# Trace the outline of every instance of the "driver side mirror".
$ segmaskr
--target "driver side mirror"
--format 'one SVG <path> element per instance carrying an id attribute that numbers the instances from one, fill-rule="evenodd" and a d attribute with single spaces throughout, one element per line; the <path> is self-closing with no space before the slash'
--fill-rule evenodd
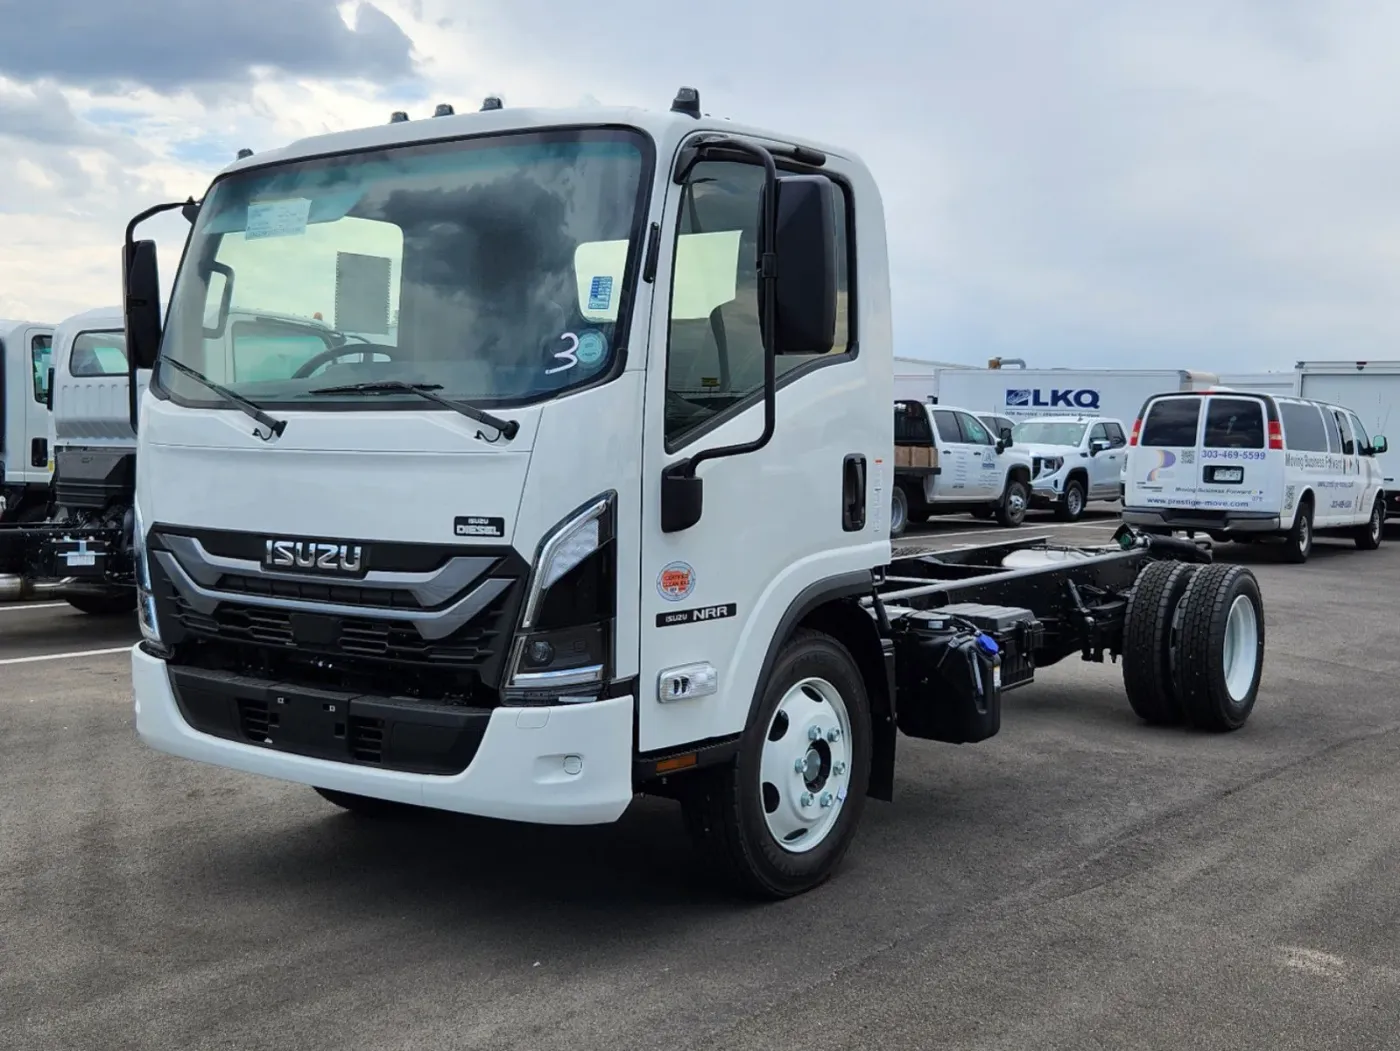
<path id="1" fill-rule="evenodd" d="M 1111 446 L 1111 442 L 1106 439 L 1095 439 L 1090 442 L 1090 451 L 1091 455 L 1097 455 L 1108 450 Z"/>
<path id="2" fill-rule="evenodd" d="M 1014 445 L 1012 428 L 1006 427 L 1002 427 L 999 432 L 1000 441 L 1004 448 L 1010 448 Z"/>
<path id="3" fill-rule="evenodd" d="M 152 239 L 127 243 L 124 249 L 123 286 L 126 343 L 129 360 L 134 370 L 149 369 L 154 366 L 161 338 L 161 323 L 160 296 L 156 244 Z"/>
<path id="4" fill-rule="evenodd" d="M 837 308 L 837 269 L 834 194 L 840 191 L 829 178 L 819 175 L 785 175 L 776 179 L 776 239 L 772 249 L 777 261 L 777 278 L 773 283 L 774 333 L 763 332 L 765 342 L 776 355 L 829 353 L 834 344 Z"/>
<path id="5" fill-rule="evenodd" d="M 1373 453 L 1378 455 L 1387 452 L 1388 446 L 1387 439 L 1382 435 L 1373 435 L 1371 445 Z"/>

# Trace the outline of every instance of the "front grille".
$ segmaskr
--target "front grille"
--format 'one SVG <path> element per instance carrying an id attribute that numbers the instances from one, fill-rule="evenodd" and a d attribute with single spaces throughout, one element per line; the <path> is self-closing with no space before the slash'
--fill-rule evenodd
<path id="1" fill-rule="evenodd" d="M 246 594 L 272 598 L 385 608 L 424 609 L 409 590 L 356 586 L 337 583 L 318 583 L 234 574 L 226 574 L 218 581 L 217 590 L 224 592 Z"/>
<path id="2" fill-rule="evenodd" d="M 510 626 L 503 624 L 504 595 L 463 628 L 441 640 L 425 640 L 412 624 L 373 618 L 342 618 L 227 602 L 220 603 L 211 615 L 195 611 L 179 594 L 172 594 L 172 611 L 180 626 L 191 634 L 210 640 L 284 648 L 302 648 L 331 655 L 387 661 L 462 667 L 478 666 L 501 645 L 500 637 Z"/>

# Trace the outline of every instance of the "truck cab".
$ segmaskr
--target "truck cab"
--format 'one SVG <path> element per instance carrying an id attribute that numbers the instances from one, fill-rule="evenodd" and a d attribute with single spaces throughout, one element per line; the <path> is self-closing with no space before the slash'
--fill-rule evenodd
<path id="1" fill-rule="evenodd" d="M 48 391 L 49 371 L 54 329 L 52 325 L 26 321 L 0 320 L 0 366 L 3 370 L 3 381 L 0 385 L 0 462 L 0 522 L 29 520 L 42 515 L 47 504 L 52 472 Z"/>
<path id="2" fill-rule="evenodd" d="M 1056 415 L 1029 418 L 1016 424 L 1013 433 L 1016 443 L 1032 457 L 1032 508 L 1054 510 L 1059 519 L 1074 522 L 1082 517 L 1089 501 L 1120 499 L 1127 451 L 1127 436 L 1122 421 L 1108 417 Z"/>

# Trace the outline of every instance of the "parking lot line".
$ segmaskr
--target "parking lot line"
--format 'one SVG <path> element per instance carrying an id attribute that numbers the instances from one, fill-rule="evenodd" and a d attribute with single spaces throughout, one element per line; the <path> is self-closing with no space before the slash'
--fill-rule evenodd
<path id="1" fill-rule="evenodd" d="M 10 665 L 37 662 L 116 654 L 130 652 L 131 645 L 80 651 L 71 651 L 58 653 L 0 659 L 0 665 Z"/>
<path id="2" fill-rule="evenodd" d="M 69 606 L 68 602 L 44 602 L 40 603 L 19 603 L 8 605 L 0 606 L 0 613 L 15 611 L 37 610 L 61 608 Z"/>

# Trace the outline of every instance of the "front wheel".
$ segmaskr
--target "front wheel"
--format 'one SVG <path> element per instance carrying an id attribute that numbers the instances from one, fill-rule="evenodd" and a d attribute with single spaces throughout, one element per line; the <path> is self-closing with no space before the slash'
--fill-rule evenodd
<path id="1" fill-rule="evenodd" d="M 1086 505 L 1085 489 L 1083 483 L 1076 478 L 1068 481 L 1056 511 L 1056 517 L 1063 521 L 1077 521 L 1083 516 Z"/>
<path id="2" fill-rule="evenodd" d="M 1357 528 L 1354 534 L 1354 540 L 1358 549 L 1365 550 L 1376 550 L 1380 545 L 1383 537 L 1384 525 L 1384 512 L 1382 500 L 1378 497 L 1375 502 L 1368 522 Z"/>
<path id="3" fill-rule="evenodd" d="M 778 900 L 800 894 L 824 882 L 837 867 L 852 839 L 864 807 L 871 763 L 871 721 L 863 677 L 847 649 L 831 637 L 803 629 L 784 647 L 763 690 L 755 717 L 741 738 L 739 754 L 731 764 L 697 776 L 682 805 L 695 842 L 739 889 L 759 897 Z"/>
<path id="4" fill-rule="evenodd" d="M 1013 478 L 1008 480 L 1002 499 L 997 508 L 997 521 L 1004 527 L 1018 527 L 1023 523 L 1029 503 L 1029 491 L 1026 483 L 1019 479 Z"/>

